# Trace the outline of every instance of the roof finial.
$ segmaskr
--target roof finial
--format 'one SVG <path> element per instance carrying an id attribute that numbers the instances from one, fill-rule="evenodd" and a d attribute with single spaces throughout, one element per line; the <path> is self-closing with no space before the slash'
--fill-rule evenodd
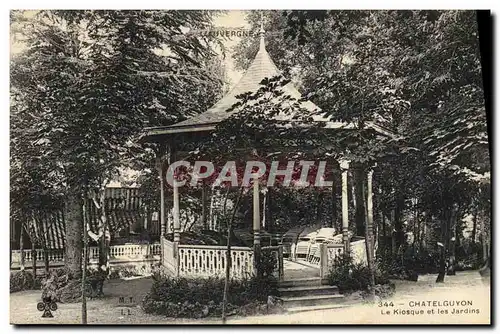
<path id="1" fill-rule="evenodd" d="M 260 39 L 260 45 L 259 50 L 265 50 L 265 39 L 264 20 L 264 12 L 262 11 L 260 11 L 260 29 L 259 33 Z"/>

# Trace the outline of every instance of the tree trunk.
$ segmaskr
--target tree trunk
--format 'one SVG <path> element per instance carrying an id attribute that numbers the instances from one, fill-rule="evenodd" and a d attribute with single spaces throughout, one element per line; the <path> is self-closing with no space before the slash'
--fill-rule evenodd
<path id="1" fill-rule="evenodd" d="M 81 194 L 73 188 L 66 197 L 65 214 L 66 227 L 65 264 L 71 279 L 80 279 L 82 276 L 82 237 L 83 233 L 81 205 Z"/>
<path id="2" fill-rule="evenodd" d="M 232 262 L 231 253 L 231 244 L 232 228 L 235 217 L 238 207 L 244 188 L 242 187 L 239 192 L 237 199 L 233 208 L 232 216 L 228 223 L 227 236 L 227 247 L 226 260 L 225 277 L 224 292 L 223 297 L 222 320 L 223 324 L 227 323 L 226 322 L 226 310 L 229 290 L 230 270 Z"/>
<path id="3" fill-rule="evenodd" d="M 24 236 L 24 227 L 25 226 L 21 225 L 20 236 L 20 267 L 21 271 L 24 271 L 25 269 L 25 259 L 24 244 L 24 240 L 23 242 Z M 12 249 L 11 252 L 12 254 Z"/>
<path id="4" fill-rule="evenodd" d="M 476 207 L 474 211 L 473 218 L 472 238 L 473 243 L 477 242 L 476 241 L 477 222 L 478 209 L 476 204 Z"/>
<path id="5" fill-rule="evenodd" d="M 82 255 L 80 259 L 81 262 L 83 257 L 83 267 L 81 277 L 81 283 L 82 305 L 82 324 L 87 324 L 87 310 L 86 295 L 87 263 L 87 256 L 88 246 L 87 231 L 89 227 L 87 223 L 86 214 L 86 206 L 84 201 L 82 208 L 83 213 L 82 216 L 82 224 L 81 228 L 83 233 L 82 240 L 83 238 L 83 244 Z"/>
<path id="6" fill-rule="evenodd" d="M 355 217 L 356 235 L 361 236 L 365 235 L 365 202 L 365 198 L 363 194 L 364 190 L 364 183 L 365 181 L 364 172 L 360 167 L 355 170 L 355 192 L 356 200 L 355 213 Z"/>
<path id="7" fill-rule="evenodd" d="M 382 246 L 385 253 L 387 250 L 387 242 L 386 221 L 386 217 L 384 213 L 382 211 L 382 225 L 383 245 L 378 244 L 380 248 Z"/>
<path id="8" fill-rule="evenodd" d="M 449 253 L 449 264 L 447 272 L 447 275 L 456 275 L 456 247 L 458 243 L 457 236 L 458 215 L 459 211 L 457 207 L 453 206 L 450 218 L 450 230 L 449 234 L 451 234 L 451 238 L 449 238 L 449 243 L 448 247 Z"/>
<path id="9" fill-rule="evenodd" d="M 361 191 L 363 201 L 364 215 L 366 219 L 365 238 L 365 243 L 367 259 L 368 268 L 370 273 L 370 285 L 372 289 L 373 297 L 375 296 L 375 292 L 374 288 L 375 284 L 375 271 L 374 254 L 373 231 L 373 217 L 369 214 L 368 209 L 368 201 L 370 200 L 371 194 L 369 195 L 366 190 L 364 182 L 363 184 L 362 182 Z"/>
<path id="10" fill-rule="evenodd" d="M 435 283 L 443 283 L 446 272 L 446 252 L 448 245 L 449 213 L 447 209 L 441 224 L 441 243 L 438 247 L 441 249 L 440 256 L 440 262 L 438 275 Z"/>
<path id="11" fill-rule="evenodd" d="M 111 239 L 107 217 L 106 207 L 106 203 L 105 188 L 101 188 L 100 201 L 99 205 L 100 209 L 100 224 L 99 235 L 101 235 L 99 245 L 99 270 L 106 278 L 109 273 L 109 259 L 110 239 Z M 102 286 L 100 284 L 100 291 L 97 292 L 101 296 L 103 295 Z"/>
<path id="12" fill-rule="evenodd" d="M 223 204 L 223 208 L 222 210 L 224 217 L 223 217 L 225 220 L 226 216 L 227 207 L 227 203 L 229 196 L 229 191 L 230 189 L 228 185 L 228 188 L 225 194 Z M 220 225 L 218 230 L 221 231 L 221 227 Z M 227 222 L 226 223 L 227 225 Z M 226 227 L 227 229 L 227 226 Z"/>
<path id="13" fill-rule="evenodd" d="M 427 235 L 427 222 L 425 218 L 422 222 L 422 229 L 421 233 L 420 246 L 422 250 L 425 250 L 427 245 L 426 241 Z"/>
<path id="14" fill-rule="evenodd" d="M 440 246 L 440 262 L 438 275 L 436 281 L 436 283 L 443 283 L 444 281 L 445 274 L 446 270 L 445 261 L 445 248 L 444 246 Z"/>
<path id="15" fill-rule="evenodd" d="M 485 225 L 486 223 L 486 217 L 484 217 L 480 224 L 480 229 L 481 241 L 483 257 L 483 262 L 486 262 L 488 258 L 488 247 L 487 242 Z"/>
<path id="16" fill-rule="evenodd" d="M 456 271 L 455 266 L 456 266 L 455 249 L 455 245 L 456 241 L 454 236 L 450 239 L 449 246 L 449 260 L 448 264 L 447 273 L 448 276 L 452 276 L 456 275 Z M 454 228 L 451 233 L 454 234 Z"/>
<path id="17" fill-rule="evenodd" d="M 404 200 L 401 195 L 397 195 L 396 198 L 396 206 L 394 212 L 394 226 L 396 233 L 395 232 L 396 242 L 396 248 L 398 251 L 400 247 L 404 244 L 405 240 L 405 234 L 403 228 L 402 214 L 404 209 Z"/>
<path id="18" fill-rule="evenodd" d="M 391 253 L 393 258 L 395 258 L 397 254 L 397 244 L 396 240 L 397 238 L 396 233 L 394 229 L 395 221 L 395 211 L 393 208 L 391 211 L 390 228 L 391 226 Z"/>
<path id="19" fill-rule="evenodd" d="M 413 243 L 415 246 L 419 244 L 420 232 L 420 223 L 418 215 L 418 198 L 415 198 L 414 201 L 414 238 Z"/>

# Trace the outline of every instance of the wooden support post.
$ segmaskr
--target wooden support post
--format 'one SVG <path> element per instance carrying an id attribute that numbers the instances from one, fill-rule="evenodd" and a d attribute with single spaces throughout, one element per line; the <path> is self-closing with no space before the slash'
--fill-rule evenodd
<path id="1" fill-rule="evenodd" d="M 260 226 L 261 222 L 260 217 L 260 207 L 259 188 L 259 184 L 258 179 L 254 179 L 253 182 L 253 224 L 254 240 L 253 244 L 254 256 L 254 271 L 259 277 L 260 273 L 259 267 L 261 251 L 260 234 Z"/>
<path id="2" fill-rule="evenodd" d="M 321 243 L 320 245 L 319 243 L 320 257 L 320 278 L 322 279 L 326 279 L 328 275 L 328 254 L 327 245 L 323 243 Z"/>
<path id="3" fill-rule="evenodd" d="M 340 165 L 342 172 L 342 229 L 344 249 L 345 254 L 348 254 L 350 250 L 349 243 L 348 228 L 349 228 L 348 205 L 348 175 L 349 161 L 345 160 L 341 160 Z"/>
<path id="4" fill-rule="evenodd" d="M 175 181 L 174 180 L 173 191 L 173 212 L 174 232 L 173 230 L 174 236 L 174 240 L 172 240 L 176 243 L 180 243 L 180 219 L 179 198 L 179 187 Z"/>
<path id="5" fill-rule="evenodd" d="M 335 176 L 332 185 L 332 214 L 331 227 L 336 229 L 338 232 L 338 222 L 337 203 L 337 190 Z"/>
<path id="6" fill-rule="evenodd" d="M 157 167 L 160 179 L 160 210 L 159 214 L 160 228 L 160 238 L 165 237 L 166 231 L 166 220 L 165 197 L 165 168 L 164 163 L 165 145 L 161 143 L 159 152 L 157 158 L 156 167 Z"/>
<path id="7" fill-rule="evenodd" d="M 202 182 L 201 189 L 201 197 L 202 207 L 201 220 L 201 224 L 203 229 L 208 230 L 209 228 L 208 223 L 207 225 L 208 219 L 207 214 L 208 216 L 207 203 L 207 198 L 208 186 L 204 183 L 206 182 Z"/>

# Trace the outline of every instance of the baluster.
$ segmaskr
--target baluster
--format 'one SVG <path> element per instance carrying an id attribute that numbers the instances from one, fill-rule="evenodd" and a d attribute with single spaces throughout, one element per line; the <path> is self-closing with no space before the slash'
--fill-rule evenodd
<path id="1" fill-rule="evenodd" d="M 193 271 L 196 275 L 197 274 L 200 272 L 199 269 L 199 259 L 200 253 L 199 255 L 199 250 L 194 250 L 193 255 Z"/>
<path id="2" fill-rule="evenodd" d="M 207 268 L 207 252 L 206 250 L 202 250 L 201 252 L 202 256 L 200 261 L 201 265 L 201 270 L 202 270 L 204 274 L 206 274 L 208 273 Z"/>
<path id="3" fill-rule="evenodd" d="M 186 272 L 187 250 L 185 249 L 184 249 L 182 251 L 182 256 L 180 258 L 180 268 L 183 274 L 184 273 Z"/>

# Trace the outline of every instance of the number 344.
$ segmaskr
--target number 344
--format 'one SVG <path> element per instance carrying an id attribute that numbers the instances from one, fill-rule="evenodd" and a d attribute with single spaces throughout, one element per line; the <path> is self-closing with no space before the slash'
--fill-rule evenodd
<path id="1" fill-rule="evenodd" d="M 394 306 L 393 302 L 379 302 L 378 305 L 378 307 L 394 307 Z"/>

